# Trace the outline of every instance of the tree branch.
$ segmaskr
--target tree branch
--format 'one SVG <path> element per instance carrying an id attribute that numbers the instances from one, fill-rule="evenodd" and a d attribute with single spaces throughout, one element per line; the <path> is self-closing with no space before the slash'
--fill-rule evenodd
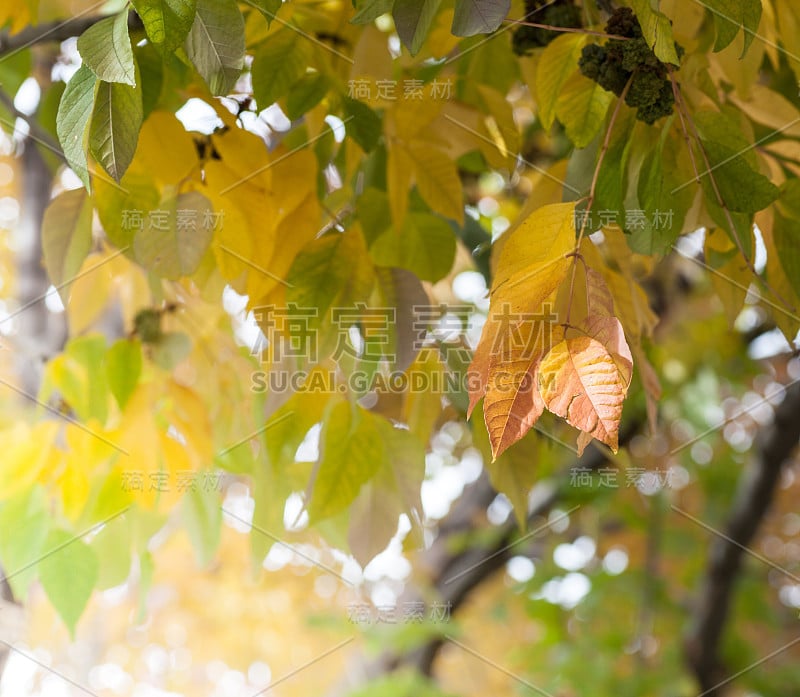
<path id="1" fill-rule="evenodd" d="M 99 15 L 91 14 L 63 20 L 59 20 L 28 27 L 16 34 L 10 36 L 8 32 L 0 32 L 0 57 L 44 42 L 61 42 L 70 38 L 81 35 L 84 31 L 109 15 Z M 139 17 L 132 11 L 129 16 L 129 29 L 141 29 L 143 26 Z"/>
<path id="2" fill-rule="evenodd" d="M 741 479 L 736 499 L 724 532 L 726 539 L 721 536 L 716 538 L 712 544 L 706 576 L 700 591 L 693 622 L 685 643 L 686 657 L 705 696 L 712 697 L 719 695 L 726 672 L 719 655 L 721 637 L 730 613 L 730 604 L 737 577 L 741 569 L 744 550 L 752 541 L 773 500 L 783 466 L 789 461 L 800 438 L 800 420 L 796 417 L 800 409 L 800 383 L 788 387 L 783 402 L 777 407 L 773 424 L 761 434 L 758 440 L 756 457 L 749 470 Z"/>
<path id="3" fill-rule="evenodd" d="M 0 87 L 0 105 L 4 106 L 11 115 L 24 121 L 28 124 L 29 130 L 29 137 L 33 140 L 49 150 L 66 162 L 66 158 L 59 145 L 39 123 L 36 119 L 34 115 L 29 115 L 22 112 L 15 107 L 13 99 Z M 3 120 L 4 124 L 11 128 L 14 127 L 14 123 L 7 123 Z"/>

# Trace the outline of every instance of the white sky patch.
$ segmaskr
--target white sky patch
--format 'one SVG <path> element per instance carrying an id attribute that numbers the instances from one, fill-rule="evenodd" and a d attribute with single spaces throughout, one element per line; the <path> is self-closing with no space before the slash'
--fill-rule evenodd
<path id="1" fill-rule="evenodd" d="M 41 89 L 37 81 L 33 78 L 29 77 L 21 85 L 14 99 L 14 106 L 21 112 L 27 115 L 33 114 L 36 110 L 39 104 L 41 97 Z"/>
<path id="2" fill-rule="evenodd" d="M 239 532 L 246 534 L 251 531 L 251 525 L 255 508 L 255 501 L 251 496 L 248 487 L 238 482 L 231 485 L 227 490 L 225 498 L 222 506 L 223 510 L 223 521 L 230 527 Z"/>
<path id="3" fill-rule="evenodd" d="M 337 143 L 341 143 L 345 137 L 346 131 L 346 127 L 343 121 L 339 118 L 333 115 L 329 115 L 325 117 L 325 121 L 331 128 L 333 132 L 334 138 Z"/>
<path id="4" fill-rule="evenodd" d="M 321 424 L 317 423 L 311 427 L 298 447 L 295 456 L 296 462 L 315 462 L 319 457 L 319 444 L 321 428 Z"/>
<path id="5" fill-rule="evenodd" d="M 193 131 L 208 135 L 212 133 L 218 128 L 224 125 L 222 121 L 217 115 L 212 106 L 198 98 L 191 98 L 176 112 L 176 116 L 188 131 Z"/>
<path id="6" fill-rule="evenodd" d="M 577 571 L 585 567 L 594 556 L 596 547 L 594 542 L 590 537 L 583 536 L 578 538 L 572 543 L 559 544 L 555 549 L 553 553 L 554 562 L 561 568 L 570 571 Z"/>
<path id="7" fill-rule="evenodd" d="M 303 510 L 304 506 L 303 497 L 297 493 L 292 493 L 287 499 L 284 511 L 284 525 L 288 531 L 297 531 L 303 529 L 308 525 L 308 515 L 307 511 Z"/>
<path id="8" fill-rule="evenodd" d="M 790 352 L 792 349 L 780 329 L 776 328 L 762 334 L 754 339 L 748 346 L 748 356 L 754 360 L 761 360 L 773 357 L 780 354 Z"/>
<path id="9" fill-rule="evenodd" d="M 260 112 L 259 116 L 273 131 L 282 132 L 288 131 L 291 127 L 291 121 L 277 104 L 273 104 Z"/>
<path id="10" fill-rule="evenodd" d="M 480 273 L 476 271 L 465 271 L 458 274 L 454 279 L 452 285 L 454 294 L 462 301 L 476 304 L 485 298 L 487 292 L 487 288 L 484 276 Z"/>
<path id="11" fill-rule="evenodd" d="M 519 583 L 523 583 L 529 581 L 535 575 L 535 564 L 528 557 L 516 556 L 510 559 L 506 564 L 506 572 L 510 578 Z"/>
<path id="12" fill-rule="evenodd" d="M 45 297 L 45 305 L 50 312 L 57 314 L 63 313 L 65 309 L 60 295 L 54 285 L 50 285 L 50 286 Z"/>

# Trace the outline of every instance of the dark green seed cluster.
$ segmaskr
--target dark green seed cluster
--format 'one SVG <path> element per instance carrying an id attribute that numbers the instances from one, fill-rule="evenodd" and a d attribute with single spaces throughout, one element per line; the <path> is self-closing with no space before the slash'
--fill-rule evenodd
<path id="1" fill-rule="evenodd" d="M 544 0 L 525 0 L 526 17 L 524 21 L 567 28 L 578 28 L 582 26 L 581 17 L 581 9 L 570 0 L 557 0 L 551 4 Z M 539 27 L 520 25 L 513 34 L 512 48 L 517 55 L 526 55 L 535 49 L 545 47 L 561 33 Z"/>
<path id="2" fill-rule="evenodd" d="M 143 343 L 156 343 L 162 338 L 161 319 L 161 313 L 158 309 L 146 308 L 139 311 L 134 318 L 134 333 L 140 338 Z"/>
<path id="3" fill-rule="evenodd" d="M 649 124 L 673 112 L 674 96 L 666 65 L 659 60 L 644 39 L 638 19 L 629 7 L 617 8 L 610 18 L 606 27 L 606 33 L 628 38 L 624 39 L 609 39 L 604 46 L 593 44 L 584 47 L 579 63 L 582 74 L 598 83 L 601 87 L 620 96 L 631 77 L 631 85 L 625 99 L 626 105 L 637 109 L 637 118 Z"/>

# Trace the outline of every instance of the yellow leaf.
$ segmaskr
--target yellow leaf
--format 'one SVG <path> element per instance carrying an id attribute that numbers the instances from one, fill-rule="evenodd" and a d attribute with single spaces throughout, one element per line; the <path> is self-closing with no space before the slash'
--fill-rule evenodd
<path id="1" fill-rule="evenodd" d="M 420 352 L 414 362 L 408 367 L 407 372 L 408 376 L 423 375 L 428 379 L 428 388 L 423 390 L 411 389 L 406 392 L 403 406 L 402 419 L 408 426 L 410 431 L 420 439 L 425 446 L 429 442 L 432 430 L 435 426 L 443 408 L 441 398 L 444 392 L 446 369 L 438 349 L 430 347 L 425 347 Z"/>
<path id="2" fill-rule="evenodd" d="M 728 235 L 722 229 L 715 229 L 708 232 L 705 243 L 705 256 L 709 269 L 709 273 L 713 287 L 722 305 L 730 325 L 733 325 L 742 309 L 750 286 L 754 279 L 752 274 L 737 248 Z"/>
<path id="3" fill-rule="evenodd" d="M 589 264 L 600 271 L 613 297 L 615 313 L 621 321 L 627 335 L 636 341 L 642 336 L 651 336 L 653 331 L 659 320 L 658 316 L 650 308 L 648 297 L 638 280 L 634 262 L 639 258 L 634 256 L 627 244 L 624 234 L 619 227 L 608 227 L 603 229 L 604 240 L 603 245 L 607 253 L 605 260 L 590 240 L 585 240 L 582 246 L 582 253 Z M 611 262 L 615 268 L 610 267 Z"/>
<path id="4" fill-rule="evenodd" d="M 406 149 L 397 143 L 392 143 L 387 151 L 387 185 L 392 221 L 397 231 L 401 229 L 407 210 L 408 197 L 414 164 Z"/>
<path id="5" fill-rule="evenodd" d="M 800 137 L 800 111 L 782 95 L 760 84 L 755 84 L 750 87 L 748 100 L 743 99 L 735 94 L 730 94 L 729 99 L 736 105 L 752 120 L 775 130 L 788 137 Z"/>
<path id="6" fill-rule="evenodd" d="M 614 97 L 612 93 L 605 90 L 595 82 L 578 73 L 573 73 L 564 84 L 557 100 L 555 109 L 557 118 L 564 125 L 568 138 L 579 148 L 584 148 L 592 141 L 602 127 L 606 113 Z"/>
<path id="7" fill-rule="evenodd" d="M 268 205 L 267 192 L 271 182 L 267 172 L 259 172 L 247 180 L 238 165 L 230 166 L 224 161 L 212 160 L 206 163 L 205 169 L 207 194 L 215 210 L 223 215 L 215 231 L 214 244 L 215 255 L 224 261 L 220 267 L 226 277 L 234 278 L 243 272 L 247 272 L 248 284 L 253 277 L 261 277 L 269 266 L 275 247 L 274 224 L 274 210 Z M 260 157 L 257 161 L 263 168 L 268 162 Z"/>
<path id="8" fill-rule="evenodd" d="M 3 454 L 0 470 L 0 500 L 4 500 L 26 489 L 39 479 L 48 479 L 56 469 L 60 454 L 53 446 L 58 433 L 59 425 L 56 421 L 42 421 L 32 426 L 22 423 L 18 423 L 0 432 L 0 448 Z"/>
<path id="9" fill-rule="evenodd" d="M 387 114 L 387 125 L 386 129 L 388 135 L 401 141 L 409 142 L 413 139 L 419 137 L 422 131 L 434 121 L 444 105 L 444 100 L 435 98 L 431 93 L 430 85 L 423 95 L 423 99 L 397 99 L 390 103 L 392 107 Z"/>
<path id="10" fill-rule="evenodd" d="M 67 424 L 64 430 L 64 437 L 66 445 L 66 454 L 63 468 L 57 482 L 65 516 L 74 521 L 81 515 L 88 500 L 91 488 L 91 480 L 93 476 L 104 473 L 103 465 L 109 461 L 117 452 L 113 446 L 101 439 L 101 425 L 94 420 L 87 423 L 87 430 L 72 424 Z"/>
<path id="11" fill-rule="evenodd" d="M 317 183 L 317 161 L 312 149 L 305 149 L 294 152 L 290 152 L 283 148 L 277 148 L 271 155 L 273 162 L 270 168 L 271 174 L 271 185 L 268 191 L 269 203 L 271 207 L 275 212 L 275 226 L 288 217 L 301 206 L 311 206 L 312 210 L 319 211 L 319 207 L 316 203 Z M 312 194 L 314 201 L 309 200 Z"/>
<path id="12" fill-rule="evenodd" d="M 26 2 L 18 2 L 14 3 L 4 3 L 0 8 L 0 28 L 10 22 L 10 33 L 13 34 L 18 32 L 30 25 L 32 20 L 30 9 Z"/>
<path id="13" fill-rule="evenodd" d="M 434 211 L 463 225 L 464 207 L 462 187 L 456 164 L 446 153 L 426 142 L 414 141 L 408 145 L 408 154 L 414 165 L 414 176 L 420 195 Z"/>
<path id="14" fill-rule="evenodd" d="M 770 287 L 774 292 L 767 300 L 775 323 L 790 343 L 794 340 L 800 326 L 797 315 L 786 308 L 785 303 L 790 303 L 795 306 L 800 305 L 793 286 L 784 269 L 776 250 L 774 239 L 774 208 L 769 208 L 755 214 L 755 222 L 761 231 L 767 251 L 767 258 L 766 273 Z M 780 297 L 773 297 L 776 292 Z"/>
<path id="15" fill-rule="evenodd" d="M 621 372 L 618 363 L 609 349 L 596 339 L 586 336 L 569 337 L 555 345 L 541 363 L 539 373 L 539 390 L 548 409 L 567 420 L 573 426 L 606 444 L 616 453 L 618 447 L 618 434 L 623 404 L 629 381 Z"/>
<path id="16" fill-rule="evenodd" d="M 135 156 L 131 166 L 134 171 L 150 174 L 161 183 L 175 185 L 189 175 L 193 168 L 199 164 L 198 155 L 191 137 L 179 120 L 172 113 L 159 110 L 153 112 L 144 123 L 141 130 Z"/>
<path id="17" fill-rule="evenodd" d="M 488 86 L 478 85 L 478 91 L 485 105 L 489 116 L 484 116 L 482 127 L 484 137 L 488 137 L 497 144 L 498 153 L 505 159 L 504 165 L 508 167 L 508 158 L 516 157 L 521 146 L 519 129 L 515 121 L 511 104 L 501 92 Z"/>
<path id="18" fill-rule="evenodd" d="M 542 304 L 559 285 L 567 272 L 570 262 L 566 255 L 573 251 L 575 243 L 574 214 L 574 203 L 563 203 L 544 206 L 533 213 L 507 238 L 502 247 L 491 292 L 492 303 L 496 306 L 506 304 L 511 312 L 538 312 Z"/>
<path id="19" fill-rule="evenodd" d="M 718 76 L 722 80 L 733 83 L 736 94 L 749 99 L 758 79 L 765 52 L 765 46 L 764 41 L 756 41 L 752 43 L 744 57 L 742 54 L 746 38 L 753 39 L 745 32 L 741 32 L 735 38 L 732 43 L 720 52 L 708 54 L 710 62 L 710 72 L 714 75 L 720 67 L 725 76 Z M 780 124 L 785 126 L 787 122 Z"/>
<path id="20" fill-rule="evenodd" d="M 286 279 L 293 262 L 298 253 L 315 238 L 319 230 L 319 204 L 315 194 L 311 194 L 287 216 L 282 219 L 275 231 L 275 238 L 281 240 L 267 266 L 251 270 L 248 277 L 247 292 L 250 297 L 249 307 L 264 303 L 264 299 L 269 295 L 277 293 L 277 297 L 273 297 L 270 304 L 281 305 L 287 288 Z"/>
<path id="21" fill-rule="evenodd" d="M 70 296 L 66 309 L 69 322 L 71 336 L 78 335 L 90 327 L 99 317 L 109 302 L 112 285 L 111 273 L 107 263 L 111 255 L 104 253 L 91 253 L 83 263 L 79 272 L 72 284 Z"/>
<path id="22" fill-rule="evenodd" d="M 536 97 L 539 118 L 545 130 L 549 130 L 552 126 L 556 113 L 556 105 L 562 92 L 563 87 L 568 78 L 578 70 L 578 62 L 583 48 L 586 44 L 588 37 L 577 33 L 564 33 L 551 42 L 543 51 L 536 67 L 535 79 L 534 83 L 528 82 L 532 92 Z"/>

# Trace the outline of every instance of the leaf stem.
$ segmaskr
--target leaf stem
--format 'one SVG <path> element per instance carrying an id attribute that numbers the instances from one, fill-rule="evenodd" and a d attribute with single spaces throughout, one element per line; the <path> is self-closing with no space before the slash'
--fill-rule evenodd
<path id="1" fill-rule="evenodd" d="M 611 136 L 618 117 L 635 75 L 635 72 L 628 80 L 616 104 L 610 120 L 598 158 L 591 182 L 585 210 L 589 212 L 594 204 L 599 174 L 606 155 L 610 147 Z M 569 255 L 574 257 L 570 282 L 569 296 L 565 322 L 569 323 L 571 314 L 575 280 L 580 247 L 588 220 L 588 215 L 583 217 L 573 254 Z"/>
<path id="2" fill-rule="evenodd" d="M 503 22 L 512 24 L 545 29 L 556 32 L 571 33 L 575 33 L 594 36 L 611 39 L 627 41 L 630 40 L 630 37 L 620 36 L 583 28 L 581 27 L 565 27 L 521 20 L 507 19 Z"/>

